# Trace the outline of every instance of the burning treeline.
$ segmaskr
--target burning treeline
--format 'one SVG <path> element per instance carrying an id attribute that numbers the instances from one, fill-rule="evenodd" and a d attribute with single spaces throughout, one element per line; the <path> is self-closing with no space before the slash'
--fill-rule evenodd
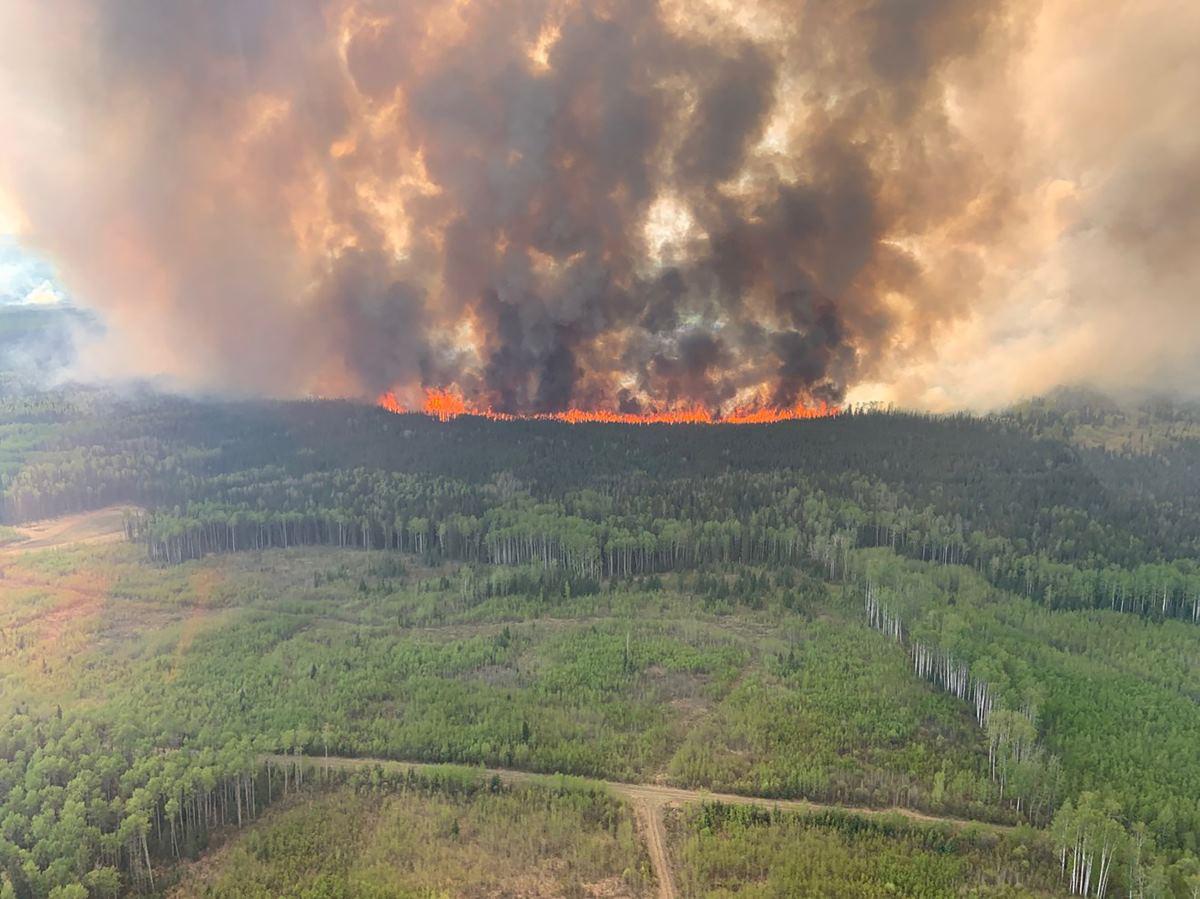
<path id="1" fill-rule="evenodd" d="M 468 402 L 457 391 L 432 388 L 426 388 L 424 402 L 418 407 L 409 407 L 400 402 L 394 393 L 389 391 L 380 395 L 377 402 L 380 407 L 397 414 L 419 412 L 444 422 L 465 415 L 500 420 L 530 419 L 559 421 L 570 424 L 586 423 L 639 424 L 758 424 L 829 417 L 840 413 L 840 409 L 823 401 L 813 407 L 799 404 L 789 408 L 761 406 L 737 408 L 716 418 L 704 405 L 663 409 L 648 409 L 634 413 L 594 409 L 588 410 L 573 408 L 549 412 L 517 413 L 500 412 L 490 407 L 481 407 Z"/>
<path id="2" fill-rule="evenodd" d="M 55 128 L 30 120 L 0 150 L 0 186 L 20 211 L 28 243 L 56 260 L 67 282 L 138 347 L 123 358 L 195 385 L 260 393 L 376 396 L 389 391 L 402 408 L 423 408 L 428 391 L 460 397 L 466 408 L 498 414 L 692 415 L 722 420 L 797 415 L 842 403 L 848 386 L 884 381 L 925 352 L 990 286 L 991 248 L 1002 245 L 1020 197 L 1012 176 L 1016 137 L 978 115 L 989 106 L 996 74 L 1029 36 L 1024 2 L 721 0 L 460 0 L 214 0 L 208 4 L 77 0 L 52 5 L 14 0 L 3 50 L 26 109 L 51 109 Z"/>

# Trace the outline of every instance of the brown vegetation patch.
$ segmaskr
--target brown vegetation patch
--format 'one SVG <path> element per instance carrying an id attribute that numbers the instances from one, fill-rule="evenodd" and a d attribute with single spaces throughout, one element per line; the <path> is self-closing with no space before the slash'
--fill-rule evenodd
<path id="1" fill-rule="evenodd" d="M 124 516 L 129 507 L 115 506 L 99 510 L 57 517 L 14 528 L 26 538 L 20 542 L 0 548 L 0 554 L 19 554 L 42 549 L 49 549 L 81 544 L 98 544 L 114 542 L 124 539 Z"/>
<path id="2" fill-rule="evenodd" d="M 90 577 L 90 586 L 86 588 L 65 583 L 50 582 L 30 576 L 26 572 L 10 569 L 0 570 L 0 584 L 35 590 L 41 590 L 61 601 L 49 608 L 43 609 L 14 622 L 13 629 L 32 627 L 36 629 L 38 640 L 49 642 L 57 640 L 63 633 L 69 624 L 99 612 L 108 600 L 108 577 Z"/>
<path id="3" fill-rule="evenodd" d="M 103 600 L 96 595 L 86 596 L 81 595 L 75 597 L 65 604 L 57 607 L 44 614 L 39 620 L 39 627 L 38 639 L 44 642 L 56 642 L 72 622 L 86 618 L 99 612 L 103 605 Z"/>

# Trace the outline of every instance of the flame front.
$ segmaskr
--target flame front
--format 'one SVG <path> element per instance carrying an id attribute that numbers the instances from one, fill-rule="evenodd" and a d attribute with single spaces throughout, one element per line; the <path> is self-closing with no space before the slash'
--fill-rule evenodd
<path id="1" fill-rule="evenodd" d="M 556 412 L 515 414 L 497 411 L 488 406 L 480 406 L 467 401 L 456 389 L 428 387 L 424 389 L 424 400 L 418 409 L 406 406 L 393 391 L 384 392 L 376 402 L 383 409 L 396 414 L 421 413 L 445 422 L 460 416 L 474 416 L 500 421 L 531 420 L 557 421 L 570 424 L 603 423 L 642 425 L 651 424 L 726 424 L 733 425 L 760 424 L 831 417 L 840 414 L 841 408 L 821 401 L 813 406 L 798 404 L 789 408 L 775 408 L 768 406 L 739 406 L 726 413 L 717 415 L 701 405 L 684 406 L 633 413 L 599 409 L 587 410 L 573 408 Z"/>

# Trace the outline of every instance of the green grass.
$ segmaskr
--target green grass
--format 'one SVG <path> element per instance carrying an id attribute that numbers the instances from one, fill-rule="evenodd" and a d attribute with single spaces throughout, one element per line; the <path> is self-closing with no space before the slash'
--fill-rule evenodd
<path id="1" fill-rule="evenodd" d="M 674 778 L 689 785 L 717 785 L 724 789 L 767 796 L 805 795 L 848 804 L 932 806 L 932 783 L 939 773 L 950 786 L 945 806 L 961 814 L 989 815 L 978 800 L 987 794 L 978 761 L 986 752 L 982 734 L 965 715 L 961 702 L 932 691 L 912 676 L 904 652 L 881 636 L 843 620 L 826 619 L 810 623 L 783 656 L 761 669 L 753 670 L 691 733 L 670 762 Z"/>
<path id="2" fill-rule="evenodd" d="M 227 897 L 419 897 L 517 895 L 529 897 L 650 896 L 653 885 L 648 860 L 634 830 L 630 809 L 595 788 L 533 785 L 457 794 L 449 791 L 387 786 L 371 788 L 368 774 L 357 775 L 358 786 L 336 787 L 287 802 L 186 875 L 174 894 L 180 899 L 216 895 Z"/>
<path id="3" fill-rule="evenodd" d="M 670 824 L 681 895 L 690 899 L 766 899 L 770 897 L 809 897 L 825 899 L 877 899 L 897 897 L 936 899 L 966 896 L 985 897 L 1026 897 L 1059 895 L 1057 864 L 1048 844 L 1038 833 L 1029 830 L 1006 836 L 948 830 L 896 820 L 868 820 L 847 815 L 774 813 L 743 807 L 705 805 L 676 812 Z"/>
<path id="4" fill-rule="evenodd" d="M 65 588 L 78 584 L 103 589 L 104 601 L 81 620 L 66 615 L 60 642 L 39 641 L 36 621 L 21 629 L 27 643 L 0 663 L 22 690 L 14 693 L 47 709 L 82 707 L 112 723 L 133 719 L 151 728 L 219 742 L 226 732 L 249 734 L 277 745 L 296 739 L 315 750 L 317 733 L 329 734 L 330 752 L 513 767 L 632 781 L 664 778 L 681 785 L 852 802 L 927 806 L 935 774 L 961 786 L 952 810 L 964 810 L 982 770 L 981 738 L 962 707 L 908 674 L 903 652 L 866 628 L 838 594 L 821 589 L 788 608 L 774 594 L 756 598 L 755 609 L 724 601 L 715 606 L 691 592 L 687 580 L 621 585 L 585 597 L 541 594 L 464 598 L 459 571 L 422 569 L 410 559 L 404 571 L 379 555 L 319 548 L 237 554 L 158 569 L 140 559 L 133 547 L 115 545 L 33 553 L 13 564 L 48 588 L 24 600 L 42 614 L 77 601 Z"/>

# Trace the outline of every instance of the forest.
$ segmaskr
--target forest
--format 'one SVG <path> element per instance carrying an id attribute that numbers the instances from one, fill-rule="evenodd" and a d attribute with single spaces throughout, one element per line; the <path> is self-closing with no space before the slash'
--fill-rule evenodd
<path id="1" fill-rule="evenodd" d="M 826 804 L 828 813 L 794 813 L 709 804 L 667 810 L 668 851 L 682 895 L 976 895 L 1197 896 L 1200 883 L 1200 411 L 1162 400 L 1129 407 L 1091 394 L 1061 393 L 982 418 L 857 409 L 824 419 L 749 426 L 569 424 L 549 421 L 439 420 L 340 401 L 238 402 L 83 388 L 34 391 L 8 384 L 0 411 L 0 889 L 5 897 L 185 895 L 435 895 L 488 889 L 484 871 L 536 871 L 546 895 L 581 895 L 601 881 L 626 896 L 654 889 L 634 810 L 581 786 L 563 792 L 337 777 L 307 767 L 329 757 L 454 764 Z M 29 526 L 102 510 L 116 523 L 110 536 L 36 549 Z M 404 860 L 355 834 L 367 801 L 379 833 L 427 832 Z M 512 816 L 547 835 L 501 862 L 499 820 Z M 855 815 L 889 807 L 974 824 L 963 832 Z M 470 834 L 459 881 L 438 881 L 447 845 Z M 311 845 L 327 846 L 318 872 L 292 870 Z M 215 851 L 222 863 L 197 882 L 188 863 Z M 315 817 L 348 822 L 333 835 Z"/>

